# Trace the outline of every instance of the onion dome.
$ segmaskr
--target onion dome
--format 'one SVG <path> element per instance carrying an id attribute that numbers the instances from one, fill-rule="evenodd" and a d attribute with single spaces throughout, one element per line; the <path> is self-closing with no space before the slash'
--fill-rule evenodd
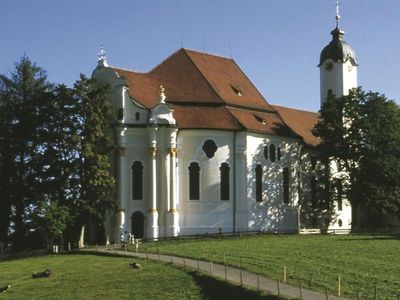
<path id="1" fill-rule="evenodd" d="M 357 65 L 356 57 L 355 52 L 350 46 L 347 42 L 343 40 L 344 32 L 340 30 L 338 26 L 331 32 L 332 37 L 332 41 L 322 50 L 320 57 L 320 61 L 319 65 L 321 65 L 325 60 L 330 59 L 335 62 L 344 63 L 350 59 L 353 64 Z"/>

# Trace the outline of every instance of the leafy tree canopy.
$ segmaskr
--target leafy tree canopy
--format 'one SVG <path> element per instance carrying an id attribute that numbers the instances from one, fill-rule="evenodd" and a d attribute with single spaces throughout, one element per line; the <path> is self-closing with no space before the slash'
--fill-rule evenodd
<path id="1" fill-rule="evenodd" d="M 400 109 L 395 101 L 387 99 L 384 95 L 373 92 L 365 92 L 360 88 L 350 90 L 348 95 L 340 97 L 330 96 L 321 108 L 321 119 L 314 129 L 314 134 L 322 140 L 319 146 L 322 159 L 327 160 L 331 166 L 333 161 L 338 167 L 336 171 L 342 171 L 343 182 L 347 196 L 353 207 L 353 212 L 361 202 L 375 212 L 396 215 L 400 216 Z"/>

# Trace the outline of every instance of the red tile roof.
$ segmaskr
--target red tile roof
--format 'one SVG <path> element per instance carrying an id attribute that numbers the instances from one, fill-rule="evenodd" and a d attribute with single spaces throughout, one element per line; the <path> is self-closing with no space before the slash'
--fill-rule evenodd
<path id="1" fill-rule="evenodd" d="M 172 104 L 171 106 L 174 111 L 173 114 L 177 122 L 177 127 L 184 129 L 212 129 L 235 130 L 243 130 L 245 129 L 232 115 L 225 107 L 221 106 L 217 107 L 213 106 L 192 106 L 176 104 Z"/>
<path id="2" fill-rule="evenodd" d="M 268 104 L 263 97 L 235 62 L 231 59 L 185 49 L 181 49 L 169 57 L 148 73 L 140 73 L 117 68 L 111 68 L 124 78 L 129 88 L 129 95 L 137 102 L 149 109 L 155 106 L 159 100 L 159 86 L 164 85 L 167 101 L 174 110 L 173 114 L 177 122 L 178 127 L 185 129 L 207 129 L 246 130 L 277 135 L 301 137 L 305 143 L 314 146 L 318 144 L 318 140 L 311 131 L 318 119 L 318 114 Z"/>
<path id="3" fill-rule="evenodd" d="M 319 120 L 319 115 L 318 113 L 306 111 L 295 109 L 274 105 L 273 106 L 279 113 L 286 125 L 292 129 L 295 133 L 302 137 L 305 143 L 311 146 L 315 146 L 319 144 L 320 140 L 311 132 Z"/>

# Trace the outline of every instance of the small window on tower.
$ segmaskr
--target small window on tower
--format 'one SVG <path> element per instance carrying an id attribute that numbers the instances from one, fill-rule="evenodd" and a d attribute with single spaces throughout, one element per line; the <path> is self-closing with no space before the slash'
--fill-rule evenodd
<path id="1" fill-rule="evenodd" d="M 277 158 L 279 162 L 281 159 L 281 149 L 279 146 L 277 149 Z"/>
<path id="2" fill-rule="evenodd" d="M 275 162 L 276 160 L 276 148 L 274 144 L 271 144 L 269 150 L 270 158 L 271 162 Z"/>
<path id="3" fill-rule="evenodd" d="M 137 112 L 136 111 L 135 116 L 136 121 L 139 121 L 140 119 L 140 114 L 141 113 Z"/>
<path id="4" fill-rule="evenodd" d="M 267 160 L 269 156 L 269 150 L 267 144 L 264 148 L 264 158 Z"/>

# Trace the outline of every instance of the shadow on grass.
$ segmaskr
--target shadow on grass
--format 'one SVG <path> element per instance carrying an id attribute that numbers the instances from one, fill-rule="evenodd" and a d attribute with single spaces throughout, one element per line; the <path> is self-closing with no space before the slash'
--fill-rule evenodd
<path id="1" fill-rule="evenodd" d="M 370 234 L 366 235 L 360 234 L 356 234 L 358 235 L 353 235 L 349 238 L 346 238 L 348 237 L 337 239 L 340 241 L 348 242 L 357 241 L 365 241 L 384 240 L 398 240 L 400 239 L 400 235 L 398 234 Z"/>
<path id="2" fill-rule="evenodd" d="M 200 288 L 204 298 L 205 299 L 213 300 L 214 299 L 222 299 L 239 300 L 245 299 L 254 300 L 258 299 L 275 300 L 281 300 L 286 298 L 279 297 L 275 295 L 268 295 L 242 287 L 231 284 L 231 283 L 222 281 L 195 271 L 188 273 L 191 274 Z"/>

